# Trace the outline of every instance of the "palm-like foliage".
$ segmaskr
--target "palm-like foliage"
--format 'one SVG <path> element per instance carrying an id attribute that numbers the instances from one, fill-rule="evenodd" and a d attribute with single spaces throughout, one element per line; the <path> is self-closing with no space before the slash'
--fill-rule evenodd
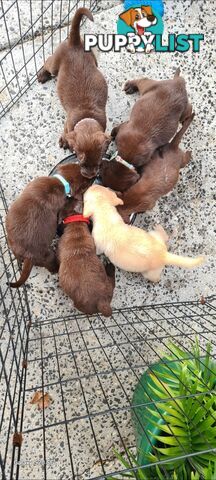
<path id="1" fill-rule="evenodd" d="M 127 462 L 122 455 L 115 451 L 116 456 L 119 460 L 122 465 L 129 472 L 127 473 L 118 474 L 116 477 L 110 476 L 107 477 L 108 480 L 117 480 L 117 478 L 121 478 L 125 479 L 130 478 L 138 480 L 165 480 L 165 478 L 162 469 L 157 465 L 155 468 L 154 473 L 152 472 L 150 477 L 146 470 L 140 468 L 136 459 L 129 451 L 127 452 L 132 464 L 129 464 L 128 460 Z M 182 474 L 181 477 L 178 471 L 174 470 L 170 474 L 169 480 L 180 480 L 180 478 L 184 478 L 186 480 L 216 480 L 216 461 L 214 462 L 209 462 L 208 467 L 204 468 L 201 476 L 198 472 L 187 472 L 185 467 L 182 468 Z M 133 471 L 130 471 L 132 467 L 137 469 Z"/>
<path id="2" fill-rule="evenodd" d="M 164 467 L 169 474 L 171 480 L 216 480 L 216 394 L 215 390 L 216 382 L 216 363 L 211 360 L 211 345 L 207 345 L 207 352 L 204 358 L 201 357 L 199 344 L 196 342 L 191 355 L 173 344 L 167 345 L 171 354 L 163 356 L 163 367 L 160 373 L 154 373 L 154 367 L 151 368 L 149 389 L 155 402 L 153 408 L 146 407 L 145 412 L 146 419 L 151 422 L 151 426 L 158 427 L 158 434 L 148 433 L 156 442 L 151 453 L 147 455 L 141 451 L 137 452 L 137 458 L 127 452 L 133 466 L 139 469 L 134 472 L 123 474 L 123 478 L 136 478 L 140 480 L 160 479 L 164 480 L 163 469 L 158 466 L 143 469 L 139 468 L 144 462 L 147 458 L 149 464 L 160 461 L 165 461 Z M 126 468 L 131 469 L 131 465 L 118 453 L 118 458 Z M 161 417 L 164 422 L 161 424 Z"/>

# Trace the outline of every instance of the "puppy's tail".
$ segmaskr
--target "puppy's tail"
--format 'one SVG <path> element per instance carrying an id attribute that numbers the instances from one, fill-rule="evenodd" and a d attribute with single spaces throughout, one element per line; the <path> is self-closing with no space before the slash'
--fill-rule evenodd
<path id="1" fill-rule="evenodd" d="M 79 8 L 76 12 L 73 18 L 70 32 L 69 41 L 70 46 L 80 46 L 82 45 L 81 41 L 80 32 L 80 24 L 83 16 L 88 16 L 89 20 L 94 21 L 93 16 L 89 9 L 85 8 Z"/>
<path id="2" fill-rule="evenodd" d="M 174 265 L 183 268 L 191 269 L 203 264 L 205 260 L 202 256 L 195 258 L 186 257 L 180 256 L 167 252 L 166 257 L 166 265 Z"/>
<path id="3" fill-rule="evenodd" d="M 181 67 L 177 68 L 176 73 L 175 71 L 174 78 L 175 78 L 179 77 L 181 72 L 180 68 Z"/>
<path id="4" fill-rule="evenodd" d="M 100 300 L 99 301 L 97 307 L 98 307 L 98 311 L 104 316 L 106 317 L 110 317 L 112 314 L 112 309 L 108 301 L 104 299 Z"/>
<path id="5" fill-rule="evenodd" d="M 195 114 L 195 112 L 193 112 L 184 122 L 181 129 L 179 131 L 172 140 L 171 143 L 171 145 L 173 148 L 178 147 L 181 141 L 183 136 L 189 127 L 194 118 Z"/>
<path id="6" fill-rule="evenodd" d="M 10 287 L 14 288 L 18 288 L 25 283 L 25 282 L 28 278 L 32 269 L 33 265 L 32 261 L 29 259 L 25 259 L 23 265 L 23 266 L 21 274 L 20 279 L 16 282 L 9 283 Z"/>

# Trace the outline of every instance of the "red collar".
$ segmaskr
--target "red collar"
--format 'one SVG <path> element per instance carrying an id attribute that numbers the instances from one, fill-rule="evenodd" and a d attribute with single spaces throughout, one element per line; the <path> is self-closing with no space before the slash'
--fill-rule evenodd
<path id="1" fill-rule="evenodd" d="M 68 217 L 63 220 L 63 223 L 64 225 L 76 222 L 81 222 L 85 223 L 90 224 L 90 219 L 87 217 L 85 217 L 81 214 L 77 215 L 73 215 Z"/>

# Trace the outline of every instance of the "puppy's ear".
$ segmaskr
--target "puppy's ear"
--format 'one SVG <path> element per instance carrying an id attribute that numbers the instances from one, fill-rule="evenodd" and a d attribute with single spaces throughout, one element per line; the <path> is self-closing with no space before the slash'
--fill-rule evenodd
<path id="1" fill-rule="evenodd" d="M 112 138 L 109 134 L 105 133 L 104 136 L 104 141 L 102 147 L 102 154 L 103 156 L 106 152 L 112 140 Z"/>
<path id="2" fill-rule="evenodd" d="M 115 205 L 113 206 L 123 205 L 124 203 L 122 199 L 123 194 L 121 192 L 117 191 L 115 191 L 116 196 L 115 201 Z"/>
<path id="3" fill-rule="evenodd" d="M 65 139 L 66 139 L 71 149 L 72 146 L 73 147 L 74 147 L 76 140 L 76 132 L 74 131 L 72 131 L 70 132 L 65 135 Z"/>
<path id="4" fill-rule="evenodd" d="M 126 11 L 119 15 L 119 18 L 123 20 L 128 26 L 132 26 L 132 10 L 134 9 L 130 9 Z"/>
<path id="5" fill-rule="evenodd" d="M 144 12 L 147 16 L 149 15 L 153 15 L 152 8 L 153 7 L 147 6 L 142 6 L 141 8 L 142 12 Z"/>
<path id="6" fill-rule="evenodd" d="M 124 205 L 124 204 L 123 200 L 118 197 L 116 198 L 118 199 L 116 205 L 116 206 L 123 205 Z"/>

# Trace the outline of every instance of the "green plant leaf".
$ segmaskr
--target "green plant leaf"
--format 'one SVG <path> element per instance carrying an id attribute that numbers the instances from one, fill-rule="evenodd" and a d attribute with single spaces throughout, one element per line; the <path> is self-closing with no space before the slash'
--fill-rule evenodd
<path id="1" fill-rule="evenodd" d="M 183 448 L 183 452 L 185 451 L 184 448 L 186 446 L 190 447 L 190 442 L 188 438 L 188 436 L 183 437 L 182 436 L 180 440 L 174 436 L 164 436 L 151 434 L 153 435 L 151 436 L 160 442 L 165 444 L 166 445 L 177 446 L 181 447 L 182 444 Z"/>
<path id="2" fill-rule="evenodd" d="M 199 425 L 199 431 L 196 433 L 200 433 L 204 431 L 208 431 L 209 427 L 210 427 L 215 423 L 216 417 L 216 412 L 210 413 L 210 416 Z"/>
<path id="3" fill-rule="evenodd" d="M 190 354 L 189 354 L 173 343 L 171 342 L 169 342 L 168 345 L 168 347 L 174 356 L 178 358 L 179 359 L 186 359 L 190 358 Z M 172 357 L 171 357 L 173 361 L 173 355 Z"/>
<path id="4" fill-rule="evenodd" d="M 202 406 L 198 407 L 198 405 L 194 403 L 194 407 L 195 411 L 196 412 L 194 416 L 193 415 L 194 412 L 192 412 L 191 420 L 191 424 L 194 426 L 199 424 L 202 419 L 206 417 L 206 409 Z M 199 408 L 196 408 L 197 407 Z"/>
<path id="5" fill-rule="evenodd" d="M 193 473 L 195 472 L 191 472 L 191 480 L 200 480 L 200 476 L 198 472 Z"/>
<path id="6" fill-rule="evenodd" d="M 162 424 L 158 425 L 158 423 L 154 421 L 155 420 L 149 418 L 149 423 L 150 423 L 157 428 L 158 426 L 160 430 L 168 434 L 168 435 L 172 435 L 172 434 L 176 427 L 171 425 L 172 424 Z M 184 436 L 183 434 L 185 431 L 182 429 L 182 436 Z M 152 433 L 150 432 L 152 431 L 148 430 L 149 435 Z M 187 431 L 186 434 L 187 437 Z M 185 427 L 186 429 L 186 426 Z"/>
<path id="7" fill-rule="evenodd" d="M 179 432 L 179 436 L 181 430 L 182 432 L 185 427 L 185 422 L 183 421 L 181 421 L 177 418 L 173 416 L 169 415 L 168 416 L 165 412 L 164 414 L 164 418 L 167 424 L 169 424 L 173 426 L 174 427 L 178 428 Z"/>
<path id="8" fill-rule="evenodd" d="M 149 385 L 149 388 L 153 391 L 151 392 L 155 393 L 158 398 L 165 399 L 170 397 L 170 400 L 172 400 L 175 398 L 175 404 L 179 406 L 180 408 L 181 404 L 181 401 L 177 399 L 175 397 L 175 392 L 167 385 L 169 384 L 161 384 L 161 383 L 155 376 L 154 378 L 154 382 L 158 388 L 158 390 L 151 385 Z"/>
<path id="9" fill-rule="evenodd" d="M 123 456 L 116 450 L 115 449 L 113 450 L 116 457 L 120 462 L 121 463 L 123 464 L 126 469 L 131 469 L 131 466 L 129 462 L 125 460 Z"/>
<path id="10" fill-rule="evenodd" d="M 164 455 L 174 458 L 179 456 L 183 454 L 185 452 L 179 447 L 175 447 L 165 448 L 155 447 L 157 451 L 158 451 Z"/>
<path id="11" fill-rule="evenodd" d="M 170 476 L 170 480 L 216 480 L 216 464 L 215 460 L 216 450 L 205 454 L 201 452 L 209 448 L 216 448 L 216 362 L 211 359 L 211 345 L 207 343 L 205 355 L 199 344 L 197 336 L 191 353 L 186 352 L 177 345 L 169 342 L 168 347 L 170 352 L 163 354 L 163 362 L 152 367 L 153 373 L 149 373 L 148 394 L 152 405 L 144 407 L 142 415 L 138 409 L 139 419 L 144 421 L 149 437 L 157 441 L 150 454 L 140 453 L 138 458 L 144 458 L 153 465 L 158 459 L 166 461 L 164 467 Z M 132 465 L 138 467 L 137 472 L 127 477 L 139 480 L 149 480 L 153 479 L 165 480 L 162 467 L 158 466 L 141 469 L 136 457 L 129 450 L 127 453 Z M 128 462 L 124 459 L 124 467 L 131 468 Z M 153 427 L 161 433 L 152 434 Z M 187 457 L 187 453 L 196 453 L 198 454 Z M 121 455 L 117 458 L 121 461 Z M 184 457 L 176 460 L 180 456 Z M 168 364 L 165 362 L 173 362 Z"/>
<path id="12" fill-rule="evenodd" d="M 158 465 L 154 468 L 156 468 L 156 470 L 158 477 L 159 480 L 164 480 L 164 476 L 162 474 L 160 469 Z"/>
<path id="13" fill-rule="evenodd" d="M 148 480 L 145 474 L 145 469 L 140 468 L 135 472 L 133 472 L 138 474 L 139 480 Z M 134 456 L 130 451 L 131 450 L 128 450 L 128 454 L 131 460 L 132 460 L 132 464 L 136 466 L 141 467 L 138 462 Z"/>
<path id="14" fill-rule="evenodd" d="M 179 405 L 172 400 L 173 401 L 169 401 L 162 403 L 162 401 L 159 405 L 160 407 L 165 413 L 168 412 L 168 414 L 169 414 L 175 417 L 181 421 L 182 421 L 182 415 L 183 411 L 182 408 L 179 412 Z"/>

